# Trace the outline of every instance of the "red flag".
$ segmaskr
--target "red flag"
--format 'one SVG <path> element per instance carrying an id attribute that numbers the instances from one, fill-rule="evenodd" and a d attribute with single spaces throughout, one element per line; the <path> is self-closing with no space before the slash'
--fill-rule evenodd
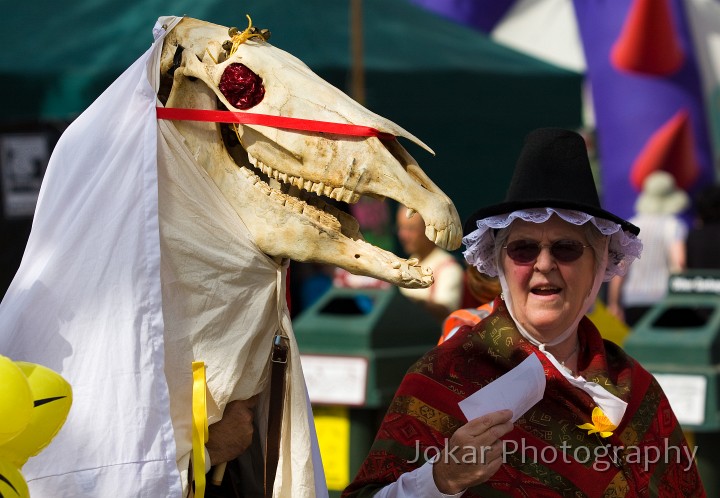
<path id="1" fill-rule="evenodd" d="M 665 170 L 672 174 L 675 178 L 677 185 L 688 191 L 698 178 L 700 169 L 695 152 L 693 136 L 688 110 L 684 109 L 676 114 L 652 135 L 636 159 L 631 170 L 630 181 L 636 190 L 640 192 L 644 179 L 655 170 Z"/>
<path id="2" fill-rule="evenodd" d="M 685 58 L 680 39 L 676 31 L 670 7 L 667 0 L 634 0 L 620 36 L 614 46 L 611 53 L 611 62 L 617 69 L 651 75 L 664 76 L 672 74 L 679 70 L 683 63 Z"/>

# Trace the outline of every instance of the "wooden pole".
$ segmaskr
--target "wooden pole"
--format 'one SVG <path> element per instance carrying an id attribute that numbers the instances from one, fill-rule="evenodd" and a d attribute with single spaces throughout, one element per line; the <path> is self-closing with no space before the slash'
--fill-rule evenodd
<path id="1" fill-rule="evenodd" d="M 351 55 L 351 72 L 350 93 L 351 97 L 359 103 L 365 105 L 365 75 L 363 57 L 364 57 L 363 36 L 363 29 L 362 0 L 350 0 L 350 33 Z"/>

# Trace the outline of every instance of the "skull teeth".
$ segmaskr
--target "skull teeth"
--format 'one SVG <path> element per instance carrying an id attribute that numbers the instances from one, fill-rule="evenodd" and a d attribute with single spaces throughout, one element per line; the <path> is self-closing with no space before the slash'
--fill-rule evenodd
<path id="1" fill-rule="evenodd" d="M 361 239 L 359 228 L 355 219 L 318 197 L 308 197 L 301 199 L 287 193 L 294 186 L 309 192 L 324 194 L 329 191 L 332 195 L 325 196 L 344 201 L 357 195 L 345 189 L 334 189 L 323 184 L 306 181 L 301 178 L 290 177 L 285 173 L 281 173 L 250 157 L 250 162 L 259 170 L 269 177 L 279 181 L 282 185 L 282 191 L 272 188 L 248 168 L 240 168 L 240 172 L 252 181 L 252 183 L 271 199 L 294 212 L 315 220 L 324 226 L 331 228 L 337 231 L 344 231 L 354 238 Z M 339 219 L 343 219 L 344 223 L 340 223 Z"/>
<path id="2" fill-rule="evenodd" d="M 326 185 L 322 182 L 317 183 L 300 177 L 290 176 L 286 173 L 276 170 L 251 156 L 249 156 L 250 163 L 256 168 L 268 177 L 312 193 L 350 204 L 358 203 L 361 196 L 353 191 L 344 187 L 334 187 Z"/>
<path id="3" fill-rule="evenodd" d="M 288 186 L 293 186 L 307 192 L 350 204 L 357 203 L 361 197 L 353 191 L 344 187 L 334 187 L 327 185 L 323 182 L 316 183 L 299 177 L 288 176 L 287 173 L 280 172 L 249 156 L 250 162 L 259 170 L 269 177 L 276 180 L 282 184 L 284 193 L 288 191 Z M 302 204 L 293 203 L 292 207 L 298 212 L 315 219 L 324 224 L 329 224 L 333 226 L 338 226 L 337 218 L 346 214 L 319 199 L 309 198 L 295 199 Z M 446 230 L 439 230 L 432 225 L 428 225 L 425 232 L 427 237 L 435 243 L 441 246 L 445 246 L 450 235 Z M 276 190 L 272 189 L 249 170 L 245 170 L 247 175 L 255 176 L 255 181 L 263 191 L 267 195 L 278 201 L 286 196 L 286 194 L 272 195 Z M 413 208 L 408 208 L 405 215 L 410 219 L 416 212 Z M 412 266 L 417 266 L 417 261 L 410 260 Z M 357 229 L 350 230 L 355 233 Z"/>
<path id="4" fill-rule="evenodd" d="M 318 195 L 322 195 L 324 191 L 324 183 L 320 182 L 322 183 L 317 183 L 313 185 L 310 191 Z"/>

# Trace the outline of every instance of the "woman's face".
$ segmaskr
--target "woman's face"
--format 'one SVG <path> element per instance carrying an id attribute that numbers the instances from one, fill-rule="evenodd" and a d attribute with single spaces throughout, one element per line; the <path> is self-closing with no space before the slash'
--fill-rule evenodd
<path id="1" fill-rule="evenodd" d="M 501 251 L 500 261 L 511 297 L 515 317 L 528 332 L 542 342 L 549 342 L 569 328 L 584 309 L 586 299 L 592 288 L 595 278 L 595 264 L 594 253 L 591 247 L 586 247 L 578 259 L 571 262 L 561 262 L 552 255 L 549 246 L 554 242 L 562 240 L 578 241 L 584 245 L 588 245 L 583 228 L 565 221 L 553 215 L 547 222 L 539 224 L 517 220 L 512 223 L 506 245 L 519 240 L 539 242 L 543 246 L 536 260 L 526 263 L 518 263 L 509 257 L 506 248 Z"/>

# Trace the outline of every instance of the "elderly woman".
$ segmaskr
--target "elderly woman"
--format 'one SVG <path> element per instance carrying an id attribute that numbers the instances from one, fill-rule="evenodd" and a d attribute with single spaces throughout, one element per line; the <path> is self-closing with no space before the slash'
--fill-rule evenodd
<path id="1" fill-rule="evenodd" d="M 517 164 L 505 202 L 478 210 L 465 224 L 465 259 L 485 274 L 499 276 L 503 293 L 495 300 L 493 312 L 476 326 L 462 328 L 453 337 L 424 356 L 408 371 L 383 421 L 370 452 L 353 482 L 345 491 L 343 497 L 377 497 L 619 496 L 705 496 L 693 456 L 670 405 L 655 379 L 617 345 L 605 340 L 585 314 L 594 302 L 602 282 L 623 274 L 642 249 L 636 226 L 600 208 L 583 139 L 574 132 L 558 129 L 542 129 L 529 133 Z M 546 384 L 539 401 L 520 414 L 503 408 L 468 420 L 458 404 L 533 355 L 539 362 L 539 376 Z"/>

